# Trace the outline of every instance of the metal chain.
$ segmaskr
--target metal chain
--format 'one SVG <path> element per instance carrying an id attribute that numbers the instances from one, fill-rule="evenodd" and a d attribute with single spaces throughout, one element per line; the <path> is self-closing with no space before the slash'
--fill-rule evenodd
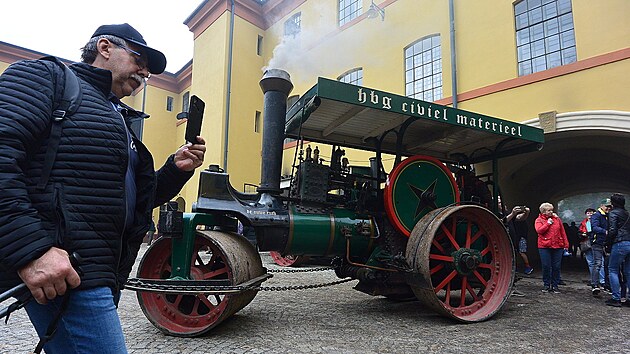
<path id="1" fill-rule="evenodd" d="M 327 283 L 314 284 L 310 285 L 285 286 L 281 286 L 259 287 L 253 289 L 263 291 L 284 291 L 301 290 L 319 288 L 331 286 L 355 280 L 356 279 L 349 278 Z"/>
<path id="2" fill-rule="evenodd" d="M 267 272 L 272 273 L 291 273 L 310 272 L 314 272 L 332 270 L 334 269 L 331 267 L 318 267 L 320 268 L 299 269 L 267 269 Z"/>
<path id="3" fill-rule="evenodd" d="M 238 285 L 228 286 L 214 286 L 192 285 L 185 285 L 186 281 L 182 281 L 182 285 L 177 285 L 149 284 L 145 283 L 140 279 L 134 278 L 128 280 L 126 285 L 128 289 L 138 291 L 147 290 L 157 292 L 156 290 L 163 290 L 177 293 L 179 291 L 189 293 L 196 292 L 200 293 L 213 292 L 219 292 L 223 291 L 232 292 L 237 291 L 237 292 L 253 290 L 260 291 L 283 291 L 302 290 L 320 288 L 336 285 L 351 281 L 356 279 L 348 278 L 326 283 L 313 284 L 309 285 L 275 286 L 242 286 Z M 329 267 L 320 267 L 322 268 L 302 269 L 277 269 L 275 273 L 285 273 L 308 272 L 331 270 L 333 269 Z"/>

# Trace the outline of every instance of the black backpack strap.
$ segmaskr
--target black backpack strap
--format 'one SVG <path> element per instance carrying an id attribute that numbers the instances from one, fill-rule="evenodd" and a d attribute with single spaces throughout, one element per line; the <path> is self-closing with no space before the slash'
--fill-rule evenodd
<path id="1" fill-rule="evenodd" d="M 48 182 L 54 163 L 61 138 L 62 122 L 77 111 L 82 99 L 82 90 L 80 82 L 78 78 L 71 69 L 56 57 L 49 56 L 41 58 L 41 60 L 47 60 L 55 63 L 63 69 L 62 80 L 56 80 L 55 91 L 54 95 L 53 110 L 51 115 L 52 123 L 45 159 L 41 174 L 40 180 L 37 186 L 38 189 L 43 190 Z M 60 98 L 59 91 L 60 89 L 64 90 Z M 63 81 L 63 88 L 61 88 L 61 81 Z"/>

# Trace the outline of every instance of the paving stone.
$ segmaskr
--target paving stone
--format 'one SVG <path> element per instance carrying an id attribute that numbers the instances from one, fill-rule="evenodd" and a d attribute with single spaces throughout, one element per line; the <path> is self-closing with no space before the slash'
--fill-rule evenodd
<path id="1" fill-rule="evenodd" d="M 165 336 L 146 319 L 139 306 L 134 292 L 123 291 L 119 311 L 129 351 L 134 354 L 155 353 L 181 354 L 214 353 L 254 354 L 263 353 L 329 353 L 333 354 L 420 353 L 527 353 L 542 352 L 565 353 L 622 353 L 630 344 L 630 335 L 627 328 L 630 312 L 629 308 L 615 308 L 604 305 L 605 296 L 599 299 L 591 297 L 589 287 L 581 281 L 589 276 L 584 268 L 576 270 L 563 270 L 563 279 L 569 284 L 561 288 L 563 294 L 545 294 L 540 291 L 542 281 L 538 276 L 526 277 L 517 283 L 517 287 L 526 297 L 510 297 L 502 311 L 489 321 L 473 324 L 460 324 L 439 316 L 424 307 L 418 301 L 396 302 L 384 298 L 369 296 L 351 289 L 356 281 L 319 289 L 277 292 L 261 291 L 249 305 L 205 336 L 198 338 L 181 338 Z M 31 353 L 38 340 L 25 312 L 21 310 L 11 316 L 8 324 L 0 323 L 0 354 Z M 275 286 L 323 283 L 337 280 L 332 271 L 311 273 L 278 273 L 263 285 Z M 267 254 L 262 254 L 266 268 L 278 269 Z"/>

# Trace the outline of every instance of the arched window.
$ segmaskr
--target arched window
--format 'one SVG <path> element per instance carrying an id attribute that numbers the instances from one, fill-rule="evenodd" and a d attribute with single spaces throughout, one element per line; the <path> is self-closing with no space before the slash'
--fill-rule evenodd
<path id="1" fill-rule="evenodd" d="M 442 67 L 440 35 L 433 35 L 421 39 L 411 44 L 404 49 L 405 65 L 405 92 L 406 96 L 426 101 L 434 101 L 443 98 L 442 85 Z"/>
<path id="2" fill-rule="evenodd" d="M 346 83 L 348 83 L 361 86 L 363 83 L 362 84 L 363 74 L 363 69 L 361 68 L 356 68 L 346 72 L 338 77 L 337 80 Z"/>

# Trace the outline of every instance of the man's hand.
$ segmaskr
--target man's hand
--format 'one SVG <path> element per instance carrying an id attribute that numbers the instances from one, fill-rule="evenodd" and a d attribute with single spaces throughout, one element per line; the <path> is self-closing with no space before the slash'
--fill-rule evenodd
<path id="1" fill-rule="evenodd" d="M 174 157 L 174 161 L 176 165 L 180 170 L 188 172 L 193 170 L 198 167 L 202 165 L 204 159 L 204 155 L 206 150 L 205 141 L 201 136 L 197 136 L 197 144 L 187 144 L 179 148 L 176 152 Z"/>
<path id="2" fill-rule="evenodd" d="M 30 290 L 35 300 L 40 304 L 46 304 L 47 300 L 51 300 L 58 296 L 64 295 L 69 287 L 74 288 L 80 285 L 81 281 L 79 276 L 71 264 L 67 251 L 54 247 L 52 247 L 38 259 L 34 260 L 18 271 L 20 277 Z"/>

